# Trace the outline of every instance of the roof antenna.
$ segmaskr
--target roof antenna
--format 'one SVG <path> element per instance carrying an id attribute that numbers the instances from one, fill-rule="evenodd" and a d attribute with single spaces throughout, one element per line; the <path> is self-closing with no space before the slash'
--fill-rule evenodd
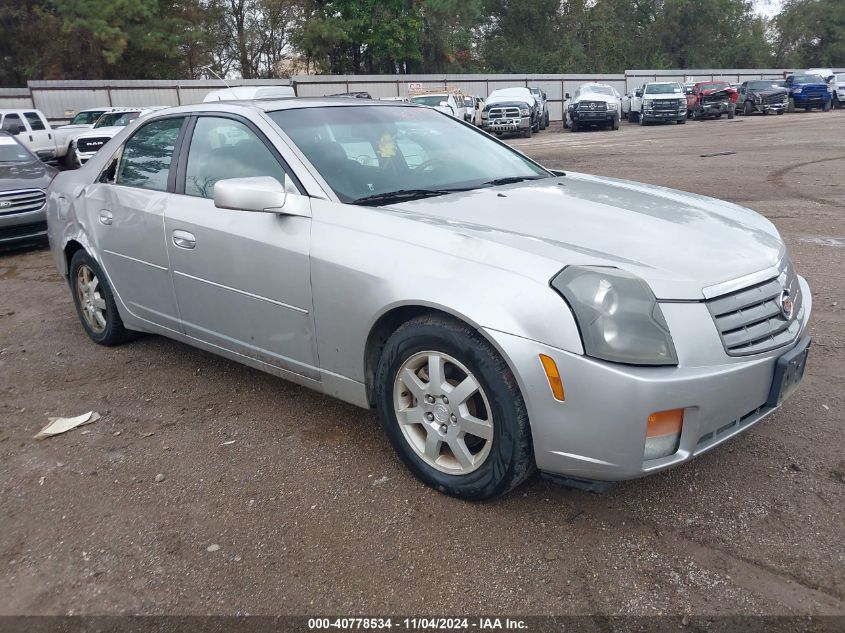
<path id="1" fill-rule="evenodd" d="M 218 79 L 223 82 L 226 87 L 232 94 L 234 97 L 234 93 L 231 87 L 227 81 L 216 72 L 214 70 L 211 65 L 207 65 L 202 68 L 212 74 Z M 222 100 L 218 95 L 218 101 Z"/>

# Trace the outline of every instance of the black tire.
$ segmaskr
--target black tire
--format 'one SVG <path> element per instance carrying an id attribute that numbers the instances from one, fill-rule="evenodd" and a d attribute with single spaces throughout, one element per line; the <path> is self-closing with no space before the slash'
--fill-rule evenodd
<path id="1" fill-rule="evenodd" d="M 139 333 L 126 329 L 118 312 L 112 291 L 104 273 L 95 260 L 85 250 L 79 250 L 72 257 L 69 270 L 69 278 L 74 304 L 81 323 L 86 333 L 95 343 L 106 346 L 117 346 L 138 337 Z M 77 277 L 82 266 L 87 266 L 96 276 L 99 283 L 99 293 L 105 304 L 105 326 L 102 332 L 95 331 L 83 315 L 82 299 L 77 291 Z"/>
<path id="2" fill-rule="evenodd" d="M 578 132 L 580 128 L 578 122 L 574 120 L 572 120 L 570 124 L 570 128 L 571 132 Z"/>
<path id="3" fill-rule="evenodd" d="M 529 127 L 523 131 L 523 137 L 526 138 L 531 138 L 533 133 L 533 127 Z"/>
<path id="4" fill-rule="evenodd" d="M 547 128 L 548 128 L 550 121 L 550 116 L 548 112 L 548 110 L 545 114 L 544 119 L 544 129 Z"/>
<path id="5" fill-rule="evenodd" d="M 641 126 L 646 126 L 647 122 L 644 118 L 642 113 L 637 113 L 637 123 Z"/>
<path id="6" fill-rule="evenodd" d="M 629 111 L 628 120 L 629 122 L 633 124 L 637 124 L 638 122 L 638 113 L 634 111 Z"/>
<path id="7" fill-rule="evenodd" d="M 730 119 L 734 119 L 735 117 L 735 112 L 733 109 L 729 109 L 727 113 L 727 118 Z"/>
<path id="8" fill-rule="evenodd" d="M 744 105 L 744 115 L 749 116 L 753 114 L 754 109 L 753 105 L 750 101 L 746 101 Z"/>
<path id="9" fill-rule="evenodd" d="M 677 124 L 680 125 L 684 125 L 686 122 L 686 118 L 682 119 L 677 120 Z"/>
<path id="10" fill-rule="evenodd" d="M 615 131 L 619 130 L 620 124 L 619 118 L 618 116 L 613 118 L 610 128 Z"/>
<path id="11" fill-rule="evenodd" d="M 787 111 L 790 113 L 794 113 L 795 111 L 795 102 L 793 98 L 789 98 L 788 101 Z"/>
<path id="12" fill-rule="evenodd" d="M 806 107 L 804 108 L 805 112 L 810 112 L 812 108 L 810 107 Z"/>
<path id="13" fill-rule="evenodd" d="M 782 110 L 777 110 L 776 114 L 779 115 L 780 115 L 784 114 L 784 111 Z"/>
<path id="14" fill-rule="evenodd" d="M 823 106 L 822 109 L 824 112 L 829 112 L 831 109 L 831 103 L 830 101 L 826 101 Z"/>
<path id="15" fill-rule="evenodd" d="M 470 326 L 439 315 L 426 315 L 414 319 L 401 326 L 388 340 L 381 355 L 375 377 L 375 397 L 381 423 L 398 456 L 414 475 L 429 486 L 450 495 L 470 500 L 484 500 L 507 493 L 525 481 L 535 469 L 529 421 L 523 398 L 509 367 L 488 341 Z M 469 369 L 486 393 L 494 423 L 494 433 L 489 455 L 475 470 L 464 475 L 453 475 L 442 472 L 424 461 L 411 446 L 400 428 L 393 402 L 393 387 L 396 376 L 405 361 L 422 351 L 434 351 L 448 354 Z"/>
<path id="16" fill-rule="evenodd" d="M 67 169 L 77 169 L 79 166 L 76 161 L 75 155 L 71 145 L 70 144 L 65 155 L 62 159 L 62 165 Z"/>

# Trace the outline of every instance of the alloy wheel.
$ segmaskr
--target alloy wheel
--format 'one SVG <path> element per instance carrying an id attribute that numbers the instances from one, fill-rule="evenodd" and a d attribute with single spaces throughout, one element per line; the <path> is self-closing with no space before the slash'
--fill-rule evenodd
<path id="1" fill-rule="evenodd" d="M 100 282 L 95 272 L 87 264 L 82 264 L 78 269 L 76 275 L 76 290 L 78 301 L 83 318 L 92 331 L 99 334 L 105 331 L 107 325 L 106 308 L 106 302 L 104 297 L 101 293 Z"/>
<path id="2" fill-rule="evenodd" d="M 478 380 L 463 364 L 445 353 L 434 351 L 424 351 L 413 355 L 402 364 L 394 380 L 393 399 L 395 414 L 404 438 L 412 449 L 425 463 L 441 472 L 452 475 L 466 475 L 479 468 L 490 454 L 494 436 L 494 420 L 487 396 Z"/>

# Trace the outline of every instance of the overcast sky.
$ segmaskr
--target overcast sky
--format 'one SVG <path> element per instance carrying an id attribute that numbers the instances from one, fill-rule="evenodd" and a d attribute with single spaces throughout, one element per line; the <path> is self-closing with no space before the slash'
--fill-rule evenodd
<path id="1" fill-rule="evenodd" d="M 754 0 L 755 9 L 757 13 L 766 17 L 771 17 L 778 13 L 783 3 L 783 0 Z"/>

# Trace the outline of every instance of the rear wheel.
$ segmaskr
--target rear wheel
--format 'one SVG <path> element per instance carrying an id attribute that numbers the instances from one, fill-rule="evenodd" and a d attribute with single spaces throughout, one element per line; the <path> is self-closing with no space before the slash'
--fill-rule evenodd
<path id="1" fill-rule="evenodd" d="M 400 327 L 386 343 L 376 374 L 375 393 L 381 424 L 401 460 L 423 483 L 451 495 L 473 500 L 485 499 L 506 493 L 524 481 L 534 470 L 530 429 L 524 401 L 510 369 L 493 347 L 473 328 L 444 317 L 432 315 L 417 318 Z"/>
<path id="2" fill-rule="evenodd" d="M 80 321 L 89 337 L 96 343 L 106 346 L 115 346 L 135 338 L 138 334 L 126 329 L 118 312 L 112 291 L 104 274 L 95 260 L 85 250 L 79 250 L 74 255 L 71 261 L 69 273 L 74 302 Z"/>

